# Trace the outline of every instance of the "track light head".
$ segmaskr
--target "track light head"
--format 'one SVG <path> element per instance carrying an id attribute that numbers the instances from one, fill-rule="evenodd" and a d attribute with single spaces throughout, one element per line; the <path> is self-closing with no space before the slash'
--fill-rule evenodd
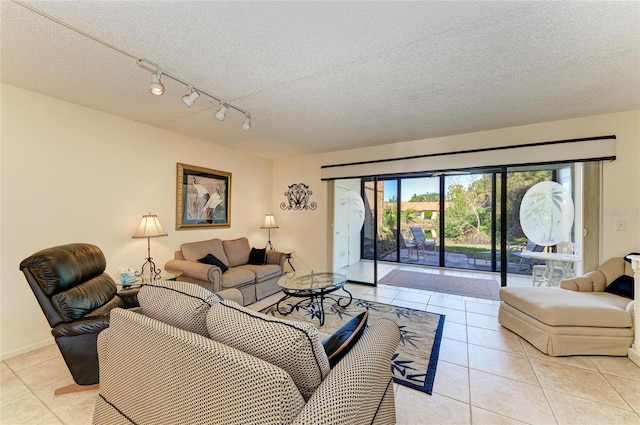
<path id="1" fill-rule="evenodd" d="M 160 96 L 164 94 L 164 90 L 165 90 L 164 86 L 161 81 L 160 76 L 160 71 L 155 72 L 157 73 L 152 74 L 152 78 L 150 86 L 150 92 L 155 95 Z"/>
<path id="2" fill-rule="evenodd" d="M 225 119 L 228 108 L 228 107 L 226 104 L 222 103 L 220 109 L 216 112 L 215 116 L 218 120 L 222 121 Z"/>
<path id="3" fill-rule="evenodd" d="M 251 118 L 250 114 L 246 114 L 241 128 L 245 131 L 250 131 L 251 127 Z"/>
<path id="4" fill-rule="evenodd" d="M 192 107 L 196 100 L 199 98 L 200 94 L 192 88 L 189 94 L 182 96 L 182 100 L 189 108 Z"/>

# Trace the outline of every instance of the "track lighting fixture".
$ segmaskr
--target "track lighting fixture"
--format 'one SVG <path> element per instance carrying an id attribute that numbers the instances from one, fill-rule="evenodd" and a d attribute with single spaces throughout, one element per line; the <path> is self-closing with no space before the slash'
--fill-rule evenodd
<path id="1" fill-rule="evenodd" d="M 247 111 L 189 82 L 163 69 L 158 65 L 146 59 L 139 57 L 95 36 L 81 30 L 42 11 L 31 5 L 25 3 L 19 0 L 14 0 L 15 3 L 63 27 L 121 54 L 137 61 L 138 66 L 152 73 L 151 79 L 150 92 L 155 95 L 160 96 L 164 94 L 165 88 L 161 81 L 161 76 L 167 77 L 188 87 L 190 91 L 190 93 L 182 97 L 183 102 L 189 107 L 193 105 L 200 95 L 204 95 L 211 98 L 220 103 L 221 106 L 215 115 L 218 120 L 224 120 L 229 107 L 245 115 L 242 130 L 249 131 L 251 127 L 250 113 Z"/>
<path id="2" fill-rule="evenodd" d="M 160 96 L 164 94 L 164 85 L 162 84 L 160 75 L 161 75 L 160 71 L 159 70 L 154 74 L 152 74 L 152 81 L 150 85 L 150 92 L 155 95 Z"/>
<path id="3" fill-rule="evenodd" d="M 226 104 L 222 103 L 220 109 L 216 112 L 215 116 L 218 120 L 222 121 L 225 119 L 228 108 L 228 107 Z"/>
<path id="4" fill-rule="evenodd" d="M 196 91 L 191 87 L 190 88 L 190 93 L 182 97 L 182 100 L 189 108 L 192 107 L 195 102 L 198 98 L 200 96 L 198 92 Z"/>
<path id="5" fill-rule="evenodd" d="M 248 114 L 246 115 L 241 128 L 245 131 L 250 131 L 251 127 L 251 118 L 250 114 Z"/>
<path id="6" fill-rule="evenodd" d="M 190 92 L 181 98 L 187 107 L 191 107 L 201 95 L 205 95 L 215 100 L 220 102 L 220 107 L 215 114 L 216 119 L 223 121 L 226 117 L 228 110 L 232 108 L 244 114 L 244 119 L 241 128 L 245 131 L 251 131 L 251 114 L 247 111 L 229 103 L 222 99 L 208 92 L 196 87 L 192 84 L 183 80 L 178 77 L 163 70 L 157 65 L 144 59 L 138 59 L 138 65 L 142 68 L 152 71 L 151 93 L 155 95 L 162 95 L 164 92 L 164 87 L 160 81 L 161 75 L 170 78 L 187 86 Z"/>

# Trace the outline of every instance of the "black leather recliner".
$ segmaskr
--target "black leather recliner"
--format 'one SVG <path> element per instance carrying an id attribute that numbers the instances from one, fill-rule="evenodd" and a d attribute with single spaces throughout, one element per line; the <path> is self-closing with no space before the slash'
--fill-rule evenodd
<path id="1" fill-rule="evenodd" d="M 76 384 L 56 390 L 56 394 L 61 394 L 86 389 L 78 386 L 90 386 L 99 383 L 99 373 L 96 341 L 98 333 L 109 326 L 109 313 L 114 307 L 129 308 L 138 307 L 137 290 L 125 290 L 118 292 L 116 284 L 110 276 L 104 272 L 106 265 L 106 260 L 101 250 L 95 245 L 80 243 L 75 243 L 44 249 L 21 261 L 20 266 L 44 313 L 52 329 L 52 333 L 66 363 Z"/>

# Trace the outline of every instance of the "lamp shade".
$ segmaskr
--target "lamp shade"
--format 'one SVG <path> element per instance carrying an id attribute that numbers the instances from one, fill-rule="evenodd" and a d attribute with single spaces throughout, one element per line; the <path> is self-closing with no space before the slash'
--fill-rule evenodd
<path id="1" fill-rule="evenodd" d="M 133 238 L 148 238 L 166 236 L 168 235 L 160 223 L 157 216 L 153 214 L 149 213 L 149 214 L 143 216 L 143 217 L 138 228 L 132 237 Z"/>
<path id="2" fill-rule="evenodd" d="M 263 229 L 270 229 L 279 228 L 273 215 L 274 214 L 266 214 L 263 225 L 260 227 Z"/>

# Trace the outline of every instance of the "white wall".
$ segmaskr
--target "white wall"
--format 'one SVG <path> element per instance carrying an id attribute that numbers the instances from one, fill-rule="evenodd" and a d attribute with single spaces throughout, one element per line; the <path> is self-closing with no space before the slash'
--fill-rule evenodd
<path id="1" fill-rule="evenodd" d="M 319 204 L 317 211 L 278 211 L 278 217 L 282 239 L 291 250 L 295 249 L 294 265 L 318 269 L 330 266 L 331 228 L 328 222 L 331 201 L 327 197 L 327 182 L 320 181 L 320 166 L 326 165 L 389 158 L 396 158 L 431 153 L 456 151 L 474 148 L 499 146 L 615 134 L 617 138 L 615 143 L 617 160 L 603 165 L 603 183 L 604 187 L 601 259 L 623 255 L 633 251 L 640 252 L 640 111 L 626 112 L 524 126 L 388 145 L 291 158 L 274 161 L 274 206 L 285 199 L 282 195 L 290 183 L 303 182 L 310 185 L 313 192 L 312 199 Z M 615 218 L 626 218 L 627 230 L 623 232 L 613 230 Z"/>
<path id="2" fill-rule="evenodd" d="M 98 245 L 107 257 L 107 272 L 116 277 L 121 263 L 138 269 L 146 257 L 146 239 L 131 239 L 143 215 L 149 212 L 157 214 L 169 236 L 151 239 L 151 254 L 161 269 L 182 242 L 218 237 L 227 238 L 247 236 L 253 246 L 264 246 L 268 233 L 260 228 L 265 214 L 272 209 L 272 160 L 239 154 L 230 149 L 149 126 L 7 85 L 1 85 L 1 194 L 2 198 L 1 235 L 0 356 L 6 358 L 51 342 L 50 329 L 19 267 L 20 260 L 41 249 L 70 242 L 86 242 Z M 178 162 L 232 172 L 231 228 L 175 231 L 176 166 Z M 277 241 L 277 229 L 273 239 Z"/>

